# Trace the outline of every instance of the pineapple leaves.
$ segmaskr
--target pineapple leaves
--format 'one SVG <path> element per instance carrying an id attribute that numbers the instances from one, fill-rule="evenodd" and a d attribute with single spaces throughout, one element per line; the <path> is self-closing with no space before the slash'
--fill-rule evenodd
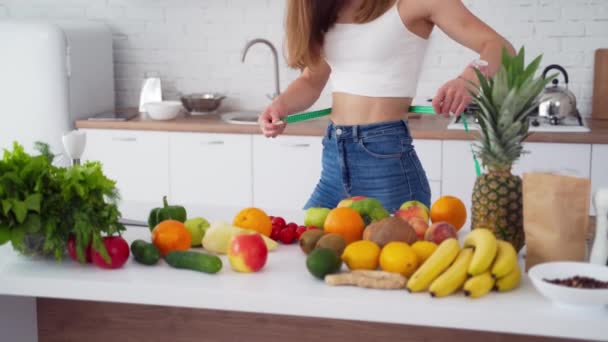
<path id="1" fill-rule="evenodd" d="M 517 85 L 519 89 L 519 87 L 520 87 L 526 82 L 534 76 L 539 66 L 542 59 L 542 55 L 539 55 L 530 63 L 519 78 L 519 81 Z"/>
<path id="2" fill-rule="evenodd" d="M 476 153 L 480 158 L 484 166 L 493 169 L 508 169 L 523 153 L 523 142 L 530 136 L 528 116 L 538 105 L 539 95 L 545 87 L 555 76 L 547 78 L 535 76 L 541 64 L 542 55 L 536 56 L 529 65 L 525 65 L 525 48 L 521 47 L 515 56 L 511 56 L 506 49 L 502 49 L 502 64 L 496 74 L 492 77 L 486 77 L 478 70 L 474 69 L 479 81 L 478 91 L 469 90 L 474 102 L 479 106 L 478 118 L 480 133 L 476 147 Z"/>
<path id="3" fill-rule="evenodd" d="M 491 93 L 487 93 L 492 95 L 492 99 L 495 106 L 500 108 L 503 104 L 509 90 L 507 72 L 503 65 L 501 66 L 498 72 L 495 77 L 493 89 Z"/>

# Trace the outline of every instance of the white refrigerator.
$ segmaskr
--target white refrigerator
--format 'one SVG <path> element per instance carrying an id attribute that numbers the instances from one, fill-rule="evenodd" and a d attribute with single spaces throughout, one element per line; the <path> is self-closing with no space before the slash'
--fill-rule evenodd
<path id="1" fill-rule="evenodd" d="M 12 147 L 13 141 L 18 141 L 29 151 L 33 151 L 34 142 L 42 141 L 50 144 L 54 153 L 63 153 L 61 136 L 74 128 L 74 120 L 113 110 L 115 105 L 112 32 L 104 24 L 96 22 L 57 22 L 13 20 L 0 21 L 0 149 Z"/>
<path id="2" fill-rule="evenodd" d="M 55 155 L 63 153 L 62 135 L 74 128 L 74 120 L 113 110 L 115 103 L 112 40 L 112 34 L 107 27 L 99 23 L 85 22 L 55 23 L 36 21 L 26 21 L 0 20 L 0 150 L 12 147 L 14 141 L 21 143 L 28 152 L 33 152 L 34 142 L 39 141 L 49 143 Z M 0 341 L 36 342 L 38 338 L 35 299 L 26 297 L 9 297 L 0 295 Z M 58 157 L 58 163 L 65 165 L 70 160 Z M 2 246 L 0 254 L 9 252 L 10 246 Z M 3 267 L 0 257 L 0 273 Z"/>

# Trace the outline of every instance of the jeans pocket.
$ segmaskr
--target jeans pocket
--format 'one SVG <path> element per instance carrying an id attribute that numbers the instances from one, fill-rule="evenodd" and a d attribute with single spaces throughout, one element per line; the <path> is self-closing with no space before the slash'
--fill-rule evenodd
<path id="1" fill-rule="evenodd" d="M 383 136 L 379 136 L 368 138 L 362 138 L 359 142 L 360 148 L 366 153 L 373 157 L 381 159 L 397 158 L 401 158 L 404 152 L 402 137 L 395 135 L 387 135 Z"/>
<path id="2" fill-rule="evenodd" d="M 409 158 L 416 172 L 418 181 L 419 181 L 421 190 L 429 195 L 431 192 L 430 185 L 425 171 L 419 158 L 417 155 L 416 151 L 413 149 L 409 151 Z"/>

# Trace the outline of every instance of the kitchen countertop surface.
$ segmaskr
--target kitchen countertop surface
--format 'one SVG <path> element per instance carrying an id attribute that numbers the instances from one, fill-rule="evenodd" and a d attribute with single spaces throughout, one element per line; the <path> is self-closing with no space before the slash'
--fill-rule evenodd
<path id="1" fill-rule="evenodd" d="M 0 294 L 6 295 L 40 297 L 196 308 L 353 320 L 486 331 L 592 340 L 604 340 L 608 334 L 608 308 L 589 310 L 565 308 L 554 306 L 536 291 L 526 276 L 518 290 L 507 293 L 491 293 L 485 297 L 473 300 L 457 295 L 435 300 L 426 293 L 411 294 L 403 290 L 388 291 L 363 289 L 352 287 L 329 287 L 306 272 L 304 256 L 297 245 L 281 246 L 270 254 L 266 267 L 258 274 L 239 274 L 232 271 L 226 257 L 221 257 L 225 265 L 219 274 L 213 275 L 171 268 L 163 262 L 154 267 L 138 265 L 131 258 L 122 269 L 110 271 L 76 264 L 68 258 L 61 265 L 53 260 L 27 258 L 16 254 L 10 246 L 0 247 Z M 238 208 L 208 208 L 204 211 L 196 211 L 195 215 L 207 213 L 210 220 L 230 220 Z M 139 238 L 148 239 L 150 234 L 147 228 L 129 227 L 124 236 L 129 242 Z M 150 206 L 138 204 L 122 212 L 131 218 L 141 220 Z M 280 213 L 288 219 L 301 218 L 302 212 Z"/>
<path id="2" fill-rule="evenodd" d="M 83 129 L 147 130 L 158 131 L 187 132 L 218 133 L 260 134 L 259 126 L 255 125 L 245 125 L 225 123 L 218 115 L 192 116 L 183 115 L 173 120 L 167 121 L 157 121 L 150 119 L 144 114 L 126 122 L 114 121 L 100 121 L 80 120 L 75 122 L 76 128 Z M 422 116 L 418 114 L 410 114 L 408 118 L 412 135 L 416 139 L 457 140 L 470 140 L 477 136 L 473 130 L 468 134 L 463 130 L 447 130 L 450 119 L 436 116 Z M 587 123 L 592 132 L 581 133 L 569 132 L 552 133 L 548 132 L 533 132 L 527 141 L 533 142 L 608 144 L 608 120 L 594 120 L 588 119 Z M 325 129 L 329 122 L 326 118 L 289 125 L 285 131 L 285 135 L 321 136 L 325 133 Z"/>

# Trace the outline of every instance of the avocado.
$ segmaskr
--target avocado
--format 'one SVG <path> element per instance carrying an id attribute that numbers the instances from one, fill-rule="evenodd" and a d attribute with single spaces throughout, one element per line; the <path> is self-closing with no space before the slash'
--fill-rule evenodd
<path id="1" fill-rule="evenodd" d="M 307 231 L 302 234 L 299 241 L 300 247 L 305 254 L 309 254 L 315 247 L 318 241 L 324 234 L 323 230 L 317 229 Z"/>
<path id="2" fill-rule="evenodd" d="M 336 252 L 337 256 L 341 256 L 343 252 L 346 247 L 346 243 L 343 237 L 337 234 L 326 234 L 319 239 L 316 244 L 315 249 L 320 248 L 328 248 Z"/>
<path id="3" fill-rule="evenodd" d="M 311 274 L 317 278 L 322 279 L 328 274 L 337 273 L 340 269 L 342 265 L 342 261 L 340 257 L 336 253 L 336 252 L 328 248 L 320 248 L 314 250 L 309 254 L 307 258 L 306 263 L 307 268 Z"/>

